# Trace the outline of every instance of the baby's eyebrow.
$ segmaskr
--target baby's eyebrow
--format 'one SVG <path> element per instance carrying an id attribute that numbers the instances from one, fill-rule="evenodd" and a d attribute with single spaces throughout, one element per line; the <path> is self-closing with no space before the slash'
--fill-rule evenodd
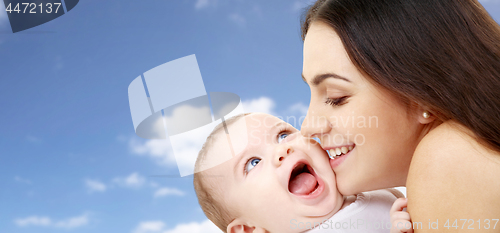
<path id="1" fill-rule="evenodd" d="M 246 152 L 246 148 L 244 151 L 239 154 L 238 158 L 237 158 L 233 167 L 233 172 L 235 177 L 238 177 L 240 173 L 241 172 L 242 172 L 239 165 L 240 165 L 241 161 L 245 156 Z"/>
<path id="2" fill-rule="evenodd" d="M 282 126 L 283 126 L 287 127 L 288 125 L 289 124 L 283 121 L 281 121 L 277 123 L 271 128 L 274 129 L 278 128 Z"/>
<path id="3" fill-rule="evenodd" d="M 277 123 L 272 127 L 272 130 L 275 130 L 282 127 L 288 129 L 286 130 L 294 131 L 292 130 L 297 130 L 298 132 L 298 129 L 297 129 L 288 123 L 283 121 L 281 121 Z"/>

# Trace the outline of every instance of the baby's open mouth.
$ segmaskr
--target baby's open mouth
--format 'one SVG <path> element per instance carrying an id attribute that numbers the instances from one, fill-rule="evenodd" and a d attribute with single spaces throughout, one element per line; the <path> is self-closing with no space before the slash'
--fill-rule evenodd
<path id="1" fill-rule="evenodd" d="M 312 193 L 319 188 L 319 183 L 316 177 L 312 168 L 304 163 L 298 163 L 292 171 L 290 176 L 288 189 L 292 193 L 296 195 L 308 195 Z"/>

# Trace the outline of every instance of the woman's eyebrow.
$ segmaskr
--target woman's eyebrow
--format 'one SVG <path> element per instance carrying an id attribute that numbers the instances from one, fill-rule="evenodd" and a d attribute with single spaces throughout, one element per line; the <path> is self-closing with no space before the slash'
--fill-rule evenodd
<path id="1" fill-rule="evenodd" d="M 321 74 L 314 77 L 311 82 L 313 86 L 317 86 L 318 85 L 326 79 L 329 78 L 334 78 L 343 80 L 347 82 L 351 82 L 350 80 L 342 76 L 332 73 L 324 73 L 326 74 Z M 302 73 L 302 78 L 304 82 L 308 83 L 303 74 Z"/>

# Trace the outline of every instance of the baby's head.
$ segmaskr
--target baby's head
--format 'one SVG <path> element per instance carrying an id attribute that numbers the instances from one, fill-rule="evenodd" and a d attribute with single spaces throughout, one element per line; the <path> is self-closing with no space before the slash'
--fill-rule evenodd
<path id="1" fill-rule="evenodd" d="M 297 227 L 299 223 L 318 223 L 330 217 L 340 209 L 343 203 L 343 197 L 337 190 L 334 174 L 330 166 L 328 155 L 315 140 L 302 137 L 298 130 L 281 120 L 271 115 L 258 113 L 235 116 L 225 121 L 226 126 L 232 134 L 231 138 L 239 137 L 248 139 L 247 144 L 243 151 L 227 161 L 214 167 L 195 173 L 194 178 L 194 184 L 200 205 L 209 219 L 225 232 L 300 232 L 304 230 Z M 212 132 L 200 153 L 196 162 L 197 168 L 214 157 L 219 157 L 221 153 L 226 153 L 220 145 L 227 137 L 224 126 L 219 126 Z M 247 130 L 232 129 L 239 121 L 245 121 Z"/>

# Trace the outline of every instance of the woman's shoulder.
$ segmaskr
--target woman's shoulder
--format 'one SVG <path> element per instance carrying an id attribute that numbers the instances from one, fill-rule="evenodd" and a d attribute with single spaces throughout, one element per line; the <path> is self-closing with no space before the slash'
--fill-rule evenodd
<path id="1" fill-rule="evenodd" d="M 472 131 L 461 125 L 455 122 L 448 121 L 441 124 L 429 132 L 421 141 L 416 149 L 411 162 L 408 179 L 426 177 L 430 178 L 429 182 L 443 176 L 442 178 L 452 179 L 454 174 L 461 177 L 462 180 L 473 179 L 481 179 L 482 183 L 488 180 L 498 180 L 497 177 L 500 177 L 500 152 L 492 150 L 488 148 L 476 140 Z M 500 185 L 498 185 L 498 191 L 500 191 Z M 487 176 L 488 174 L 493 176 Z"/>
<path id="2" fill-rule="evenodd" d="M 500 153 L 489 149 L 476 141 L 471 131 L 455 122 L 450 121 L 443 123 L 432 130 L 422 139 L 413 156 L 409 171 L 407 182 L 407 193 L 409 200 L 408 207 L 413 219 L 425 221 L 429 219 L 439 219 L 446 223 L 446 219 L 489 218 L 500 215 L 500 165 Z"/>
<path id="3" fill-rule="evenodd" d="M 453 121 L 447 121 L 442 123 L 429 132 L 421 141 L 417 147 L 414 154 L 414 159 L 426 159 L 428 163 L 435 162 L 445 162 L 442 165 L 448 164 L 453 165 L 454 162 L 461 163 L 465 161 L 456 159 L 460 156 L 464 156 L 466 162 L 470 158 L 479 163 L 484 162 L 490 163 L 491 162 L 498 164 L 500 167 L 500 152 L 489 149 L 475 139 L 474 133 L 463 125 Z M 456 161 L 450 161 L 450 159 L 456 160 Z"/>

